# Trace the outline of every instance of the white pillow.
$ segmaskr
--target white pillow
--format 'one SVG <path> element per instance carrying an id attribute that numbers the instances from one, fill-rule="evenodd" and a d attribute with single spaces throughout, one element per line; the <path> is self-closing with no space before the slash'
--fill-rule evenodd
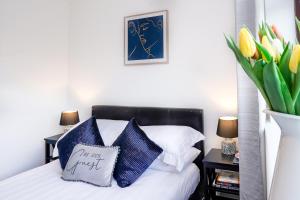
<path id="1" fill-rule="evenodd" d="M 101 119 L 97 119 L 97 122 L 98 128 L 105 146 L 111 146 L 117 138 L 123 131 L 127 125 L 129 121 L 117 120 Z"/>
<path id="2" fill-rule="evenodd" d="M 148 137 L 163 149 L 163 153 L 160 157 L 165 163 L 171 165 L 176 166 L 176 168 L 181 168 L 182 159 L 185 153 L 198 142 L 205 139 L 205 136 L 198 131 L 190 127 L 184 126 L 164 125 L 162 126 L 141 126 L 141 129 L 145 132 Z"/>
<path id="3" fill-rule="evenodd" d="M 167 164 L 175 166 L 177 169 L 181 169 L 183 161 L 182 162 L 183 157 L 188 150 L 196 143 L 200 141 L 205 139 L 205 136 L 198 131 L 190 127 L 185 126 L 167 125 L 159 125 L 155 126 L 140 126 L 143 131 L 145 132 L 148 137 L 163 149 L 163 153 L 158 158 Z M 115 140 L 122 132 L 125 128 L 129 121 L 118 120 L 102 119 L 97 119 L 97 124 L 102 138 L 106 146 L 111 146 Z"/>
<path id="4" fill-rule="evenodd" d="M 175 173 L 181 172 L 182 170 L 188 166 L 193 163 L 194 160 L 198 157 L 201 152 L 201 151 L 193 147 L 191 147 L 190 150 L 187 151 L 180 160 L 178 166 L 175 166 L 167 164 L 162 161 L 162 159 L 157 158 L 150 166 L 149 168 L 152 169 L 161 171 L 165 171 Z"/>

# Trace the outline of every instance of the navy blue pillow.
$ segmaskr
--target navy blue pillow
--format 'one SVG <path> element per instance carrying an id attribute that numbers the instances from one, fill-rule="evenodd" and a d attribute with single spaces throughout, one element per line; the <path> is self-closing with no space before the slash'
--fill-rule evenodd
<path id="1" fill-rule="evenodd" d="M 128 186 L 135 182 L 144 172 L 151 164 L 162 152 L 163 150 L 146 136 L 146 135 L 140 128 L 137 123 L 133 117 L 130 121 L 119 137 L 116 140 L 113 144 L 113 146 L 120 146 L 120 153 L 118 157 L 114 172 L 114 177 L 116 180 L 118 185 L 123 188 Z"/>
<path id="2" fill-rule="evenodd" d="M 99 131 L 96 121 L 95 117 L 91 117 L 91 118 L 82 123 L 72 130 L 58 142 L 57 146 L 59 154 L 59 158 L 62 169 L 64 169 L 74 148 L 77 144 L 82 143 L 92 145 L 100 145 L 104 146 L 104 144 Z"/>

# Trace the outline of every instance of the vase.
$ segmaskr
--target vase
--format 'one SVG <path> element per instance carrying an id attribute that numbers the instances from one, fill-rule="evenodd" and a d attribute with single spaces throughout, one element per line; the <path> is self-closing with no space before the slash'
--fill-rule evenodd
<path id="1" fill-rule="evenodd" d="M 291 115 L 272 111 L 266 109 L 265 113 L 271 115 L 277 123 L 281 129 L 281 137 L 278 152 L 275 168 L 274 177 L 272 182 L 270 196 L 269 200 L 300 200 L 300 183 L 299 185 L 300 177 L 300 116 Z"/>

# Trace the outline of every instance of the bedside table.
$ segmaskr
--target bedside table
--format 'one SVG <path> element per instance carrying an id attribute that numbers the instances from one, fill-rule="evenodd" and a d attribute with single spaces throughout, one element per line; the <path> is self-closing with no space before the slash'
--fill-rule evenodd
<path id="1" fill-rule="evenodd" d="M 233 195 L 233 196 L 238 198 L 239 196 L 239 191 L 233 190 L 214 187 L 213 184 L 214 181 L 216 176 L 216 170 L 227 170 L 232 171 L 239 172 L 239 165 L 237 164 L 233 164 L 233 162 L 234 156 L 226 156 L 221 153 L 221 149 L 211 149 L 210 151 L 205 157 L 202 162 L 203 162 L 204 170 L 204 184 L 205 196 L 205 200 L 216 199 L 235 199 L 233 198 L 228 198 L 217 196 L 216 197 L 216 192 L 218 192 Z"/>
<path id="2" fill-rule="evenodd" d="M 59 135 L 55 135 L 47 138 L 44 138 L 45 144 L 45 162 L 46 164 L 53 160 L 57 159 L 59 157 L 55 157 L 55 159 L 52 155 L 52 152 L 54 148 L 56 143 L 58 140 L 63 134 L 57 134 Z"/>

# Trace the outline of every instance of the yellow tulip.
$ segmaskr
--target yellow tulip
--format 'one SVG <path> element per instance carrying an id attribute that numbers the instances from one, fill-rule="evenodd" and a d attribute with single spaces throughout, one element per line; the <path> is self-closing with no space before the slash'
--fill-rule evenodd
<path id="1" fill-rule="evenodd" d="M 256 46 L 252 36 L 248 31 L 247 28 L 242 28 L 239 33 L 239 45 L 241 52 L 242 53 L 244 57 L 249 58 L 254 56 L 256 51 Z"/>
<path id="2" fill-rule="evenodd" d="M 290 71 L 296 74 L 297 72 L 298 67 L 300 59 L 300 45 L 298 44 L 294 46 L 291 56 L 289 64 L 289 67 Z"/>
<path id="3" fill-rule="evenodd" d="M 268 36 L 263 36 L 262 39 L 262 45 L 268 52 L 273 58 L 276 58 L 276 54 L 275 51 L 272 46 L 268 38 L 266 37 Z M 266 60 L 266 59 L 263 55 L 263 59 Z"/>

